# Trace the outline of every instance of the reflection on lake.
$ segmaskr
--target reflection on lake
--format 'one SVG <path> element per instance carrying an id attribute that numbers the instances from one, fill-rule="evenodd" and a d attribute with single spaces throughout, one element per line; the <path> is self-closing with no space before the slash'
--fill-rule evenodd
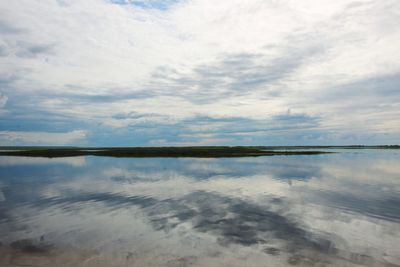
<path id="1" fill-rule="evenodd" d="M 82 157 L 59 159 L 12 157 L 0 157 L 0 266 L 269 266 L 400 266 L 400 152 L 395 150 L 357 150 L 338 153 L 312 156 L 283 156 L 248 158 L 195 159 L 187 158 L 122 158 Z"/>

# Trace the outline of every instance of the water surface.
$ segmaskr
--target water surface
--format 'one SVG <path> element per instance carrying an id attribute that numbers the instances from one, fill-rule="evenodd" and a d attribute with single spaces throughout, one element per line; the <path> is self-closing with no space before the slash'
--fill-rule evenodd
<path id="1" fill-rule="evenodd" d="M 201 159 L 195 158 L 134 158 L 78 157 L 53 159 L 18 157 L 0 157 L 0 266 L 240 266 L 400 266 L 400 150 L 341 150 L 341 153 L 320 155 Z"/>

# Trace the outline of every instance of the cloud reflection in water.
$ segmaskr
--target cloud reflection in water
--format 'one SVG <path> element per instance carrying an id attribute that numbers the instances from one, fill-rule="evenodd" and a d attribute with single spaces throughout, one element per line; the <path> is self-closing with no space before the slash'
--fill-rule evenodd
<path id="1" fill-rule="evenodd" d="M 134 264 L 180 266 L 194 265 L 199 266 L 229 264 L 235 266 L 269 264 L 276 266 L 294 265 L 307 266 L 400 266 L 400 256 L 395 246 L 399 241 L 400 220 L 399 178 L 398 159 L 389 152 L 374 152 L 366 151 L 359 154 L 342 153 L 334 155 L 224 159 L 133 159 L 85 158 L 85 165 L 54 163 L 22 166 L 0 164 L 1 179 L 0 188 L 3 198 L 0 204 L 0 224 L 2 264 L 19 264 L 37 260 L 37 265 L 44 266 L 50 262 L 77 265 L 97 265 L 128 266 Z"/>

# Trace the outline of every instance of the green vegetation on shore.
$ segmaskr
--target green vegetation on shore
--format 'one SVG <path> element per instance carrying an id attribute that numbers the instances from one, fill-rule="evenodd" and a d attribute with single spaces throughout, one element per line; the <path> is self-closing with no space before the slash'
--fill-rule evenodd
<path id="1" fill-rule="evenodd" d="M 50 158 L 57 157 L 92 156 L 127 157 L 202 157 L 206 158 L 219 157 L 249 157 L 264 156 L 287 155 L 313 155 L 331 153 L 330 149 L 400 149 L 400 145 L 377 145 L 373 146 L 355 145 L 350 145 L 346 146 L 233 146 L 205 146 L 183 147 L 101 147 L 97 148 L 93 147 L 86 148 L 72 147 L 47 147 L 43 146 L 39 147 L 17 146 L 0 147 L 0 156 L 17 156 L 40 157 L 46 157 Z"/>
<path id="2" fill-rule="evenodd" d="M 36 148 L 32 147 L 17 148 L 1 149 L 4 151 L 0 151 L 0 156 L 17 156 L 40 157 L 46 157 L 50 158 L 59 157 L 88 156 L 130 157 L 202 157 L 206 158 L 219 157 L 250 157 L 263 156 L 286 155 L 312 155 L 330 153 L 325 151 L 318 151 L 308 150 L 304 151 L 294 150 L 296 151 L 288 150 L 282 151 L 266 150 L 261 147 L 245 147 L 241 146 L 235 147 L 221 146 L 207 147 L 148 147 L 104 148 L 82 148 L 70 147 L 58 148 L 40 147 Z"/>

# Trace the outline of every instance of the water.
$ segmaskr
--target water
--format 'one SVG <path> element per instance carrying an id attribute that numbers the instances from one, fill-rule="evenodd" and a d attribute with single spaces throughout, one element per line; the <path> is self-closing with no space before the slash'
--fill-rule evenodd
<path id="1" fill-rule="evenodd" d="M 400 266 L 400 150 L 344 150 L 340 153 L 309 156 L 283 156 L 247 158 L 192 159 L 188 158 L 131 158 L 81 157 L 54 159 L 15 157 L 0 157 L 0 266 L 7 266 L 264 266 Z"/>

